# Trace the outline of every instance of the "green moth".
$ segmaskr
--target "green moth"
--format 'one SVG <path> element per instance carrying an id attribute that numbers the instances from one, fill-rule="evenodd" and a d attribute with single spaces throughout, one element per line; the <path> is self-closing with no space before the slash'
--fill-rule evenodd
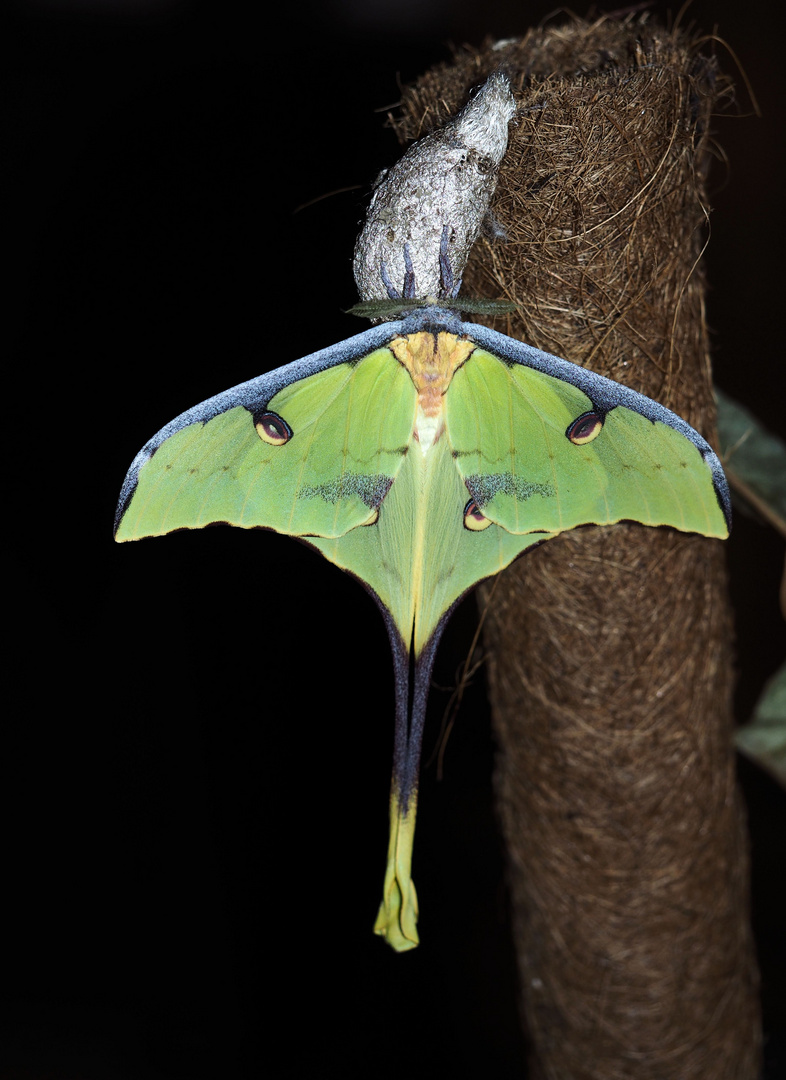
<path id="1" fill-rule="evenodd" d="M 359 578 L 379 603 L 389 633 L 396 675 L 396 719 L 388 861 L 376 930 L 398 951 L 418 945 L 416 892 L 410 876 L 422 731 L 434 654 L 447 619 L 460 598 L 479 581 L 497 573 L 527 549 L 576 526 L 629 520 L 722 538 L 728 535 L 731 501 L 721 465 L 708 443 L 681 418 L 648 398 L 592 372 L 468 321 L 447 305 L 409 305 L 401 317 L 230 389 L 192 408 L 164 427 L 137 455 L 122 487 L 114 531 L 119 542 L 223 522 L 244 528 L 268 528 L 306 540 L 332 562 Z"/>

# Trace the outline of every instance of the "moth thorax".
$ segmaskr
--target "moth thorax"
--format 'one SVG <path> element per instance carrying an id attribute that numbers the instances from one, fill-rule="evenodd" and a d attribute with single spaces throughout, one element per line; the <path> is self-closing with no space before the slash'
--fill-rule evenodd
<path id="1" fill-rule="evenodd" d="M 389 345 L 396 358 L 409 372 L 418 394 L 415 433 L 422 452 L 426 453 L 439 438 L 444 428 L 444 399 L 454 373 L 466 360 L 475 348 L 472 343 L 445 332 L 432 333 L 423 331 L 393 340 Z"/>

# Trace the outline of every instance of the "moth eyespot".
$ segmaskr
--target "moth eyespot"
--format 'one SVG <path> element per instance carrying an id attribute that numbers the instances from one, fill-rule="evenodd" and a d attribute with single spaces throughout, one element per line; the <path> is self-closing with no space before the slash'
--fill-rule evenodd
<path id="1" fill-rule="evenodd" d="M 566 430 L 566 437 L 574 444 L 581 445 L 591 442 L 599 435 L 603 427 L 604 419 L 602 415 L 596 412 L 586 412 L 573 421 Z"/>
<path id="2" fill-rule="evenodd" d="M 480 509 L 474 499 L 470 499 L 464 509 L 464 527 L 471 531 L 481 531 L 489 527 L 492 523 L 491 519 L 485 516 Z"/>
<path id="3" fill-rule="evenodd" d="M 258 414 L 254 417 L 255 430 L 262 440 L 272 445 L 278 446 L 287 443 L 292 437 L 292 431 L 286 422 L 277 414 L 269 411 Z"/>

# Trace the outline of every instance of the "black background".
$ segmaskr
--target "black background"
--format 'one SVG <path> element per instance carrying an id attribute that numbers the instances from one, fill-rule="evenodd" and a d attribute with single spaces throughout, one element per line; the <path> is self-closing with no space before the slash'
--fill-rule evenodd
<path id="1" fill-rule="evenodd" d="M 217 528 L 118 548 L 110 538 L 115 499 L 130 459 L 151 434 L 183 409 L 222 389 L 364 329 L 341 311 L 355 301 L 349 258 L 372 180 L 398 153 L 384 113 L 398 101 L 399 86 L 450 55 L 448 45 L 519 34 L 551 10 L 548 4 L 340 2 L 288 5 L 263 17 L 252 4 L 18 1 L 6 8 L 10 64 L 10 281 L 7 286 L 13 428 L 6 450 L 10 678 L 2 753 L 4 782 L 0 1075 L 35 1080 L 429 1074 L 522 1076 L 524 1045 L 518 1030 L 502 854 L 491 803 L 492 746 L 482 680 L 469 692 L 447 749 L 445 779 L 424 771 L 415 859 L 423 946 L 399 957 L 371 934 L 385 865 L 393 674 L 382 620 L 364 592 L 310 549 L 275 535 Z M 766 3 L 695 3 L 684 18 L 728 40 L 752 83 L 764 115 L 756 118 L 731 54 L 717 44 L 724 68 L 738 78 L 737 114 L 717 119 L 717 135 L 730 160 L 714 172 L 709 307 L 718 382 L 782 432 L 782 253 L 782 77 L 778 38 L 765 21 Z M 783 544 L 758 523 L 738 515 L 729 550 L 739 647 L 738 715 L 743 720 L 783 654 L 784 634 L 776 603 Z M 786 997 L 783 972 L 784 796 L 764 774 L 742 762 L 753 837 L 754 921 L 760 947 L 773 1079 Z M 450 626 L 434 675 L 439 686 L 452 685 L 474 630 L 471 600 Z M 434 747 L 448 693 L 434 692 L 425 752 Z"/>

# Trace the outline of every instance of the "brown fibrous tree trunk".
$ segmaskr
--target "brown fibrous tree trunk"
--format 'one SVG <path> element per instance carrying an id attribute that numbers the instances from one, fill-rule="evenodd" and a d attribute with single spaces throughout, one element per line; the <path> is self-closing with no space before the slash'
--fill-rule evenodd
<path id="1" fill-rule="evenodd" d="M 504 574 L 492 596 L 482 593 L 492 710 L 499 749 L 496 789 L 508 854 L 514 928 L 533 1075 L 556 1080 L 755 1080 L 760 1056 L 756 973 L 748 916 L 748 863 L 743 813 L 735 784 L 731 705 L 733 663 L 724 546 L 717 540 L 625 523 L 574 530 L 524 556 Z M 527 33 L 523 39 L 457 53 L 454 63 L 431 71 L 404 94 L 401 139 L 416 138 L 445 119 L 492 70 L 508 72 L 518 107 L 493 206 L 495 225 L 476 247 L 464 277 L 463 294 L 514 299 L 518 310 L 497 328 L 642 391 L 675 410 L 713 441 L 714 413 L 704 311 L 705 280 L 700 256 L 707 238 L 706 178 L 712 154 L 711 116 L 730 91 L 708 44 L 695 35 L 653 26 L 644 16 L 588 22 L 576 19 Z"/>

